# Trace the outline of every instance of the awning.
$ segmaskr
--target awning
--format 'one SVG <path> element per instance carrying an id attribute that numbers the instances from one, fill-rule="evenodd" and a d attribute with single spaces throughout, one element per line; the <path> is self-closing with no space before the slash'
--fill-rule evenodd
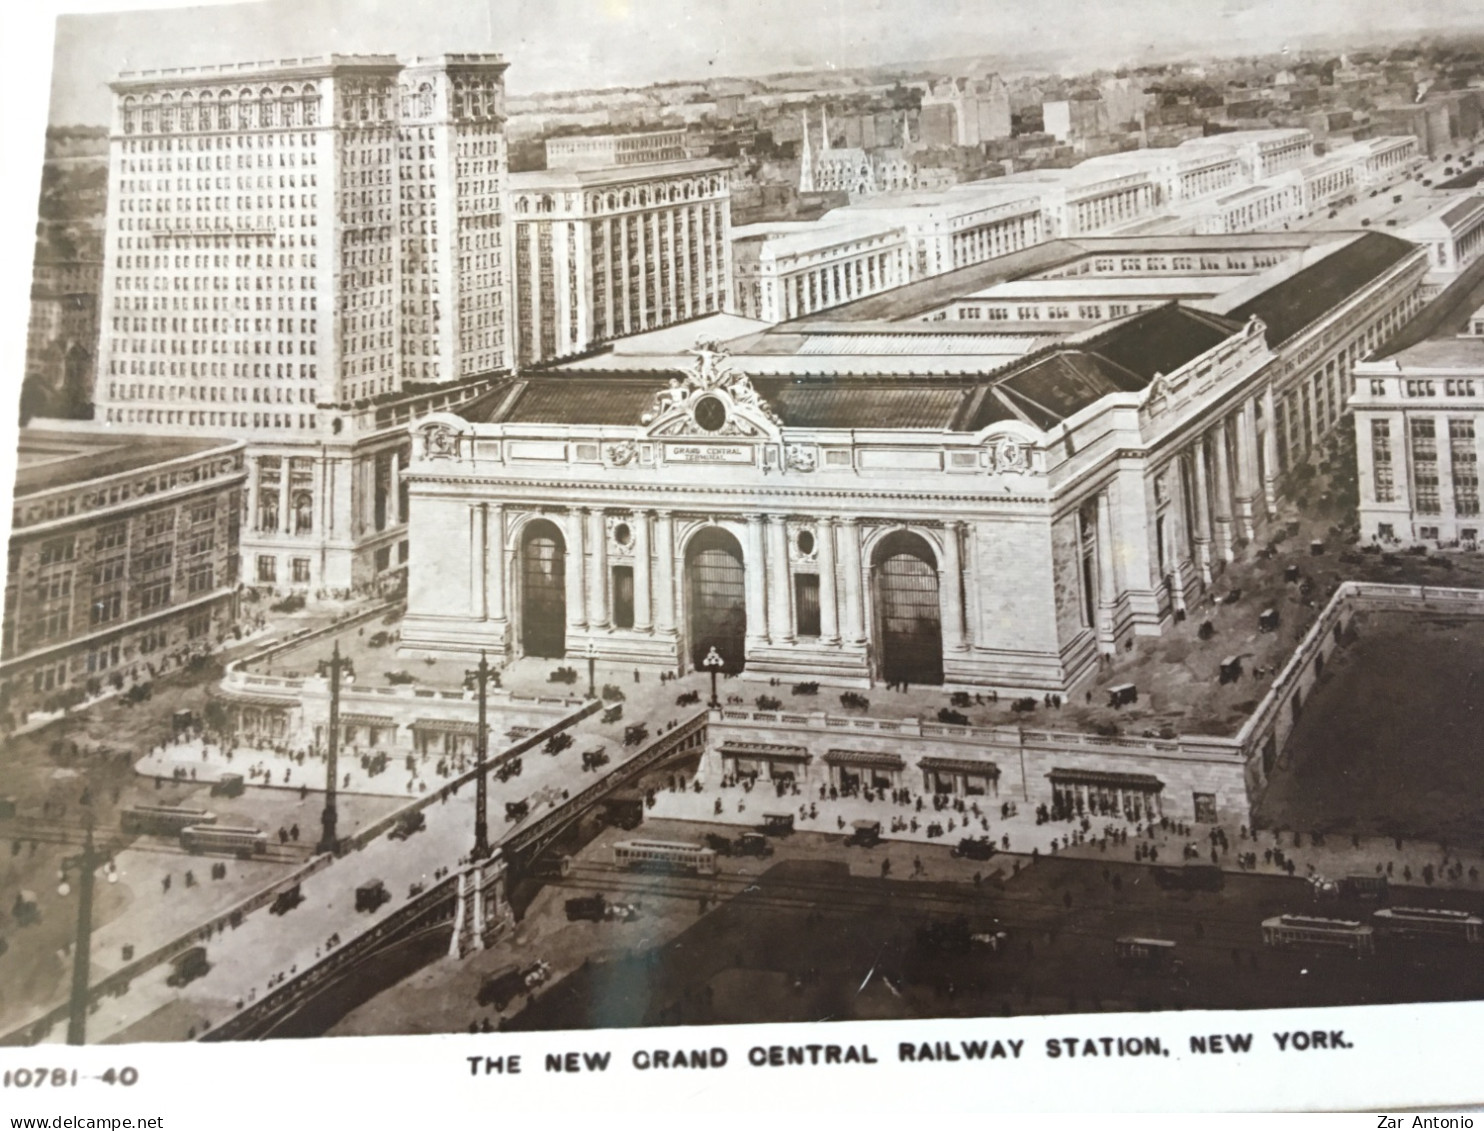
<path id="1" fill-rule="evenodd" d="M 233 692 L 223 689 L 223 693 L 217 696 L 223 703 L 239 706 L 291 709 L 299 705 L 298 701 L 293 699 L 282 699 L 259 695 Z"/>
<path id="2" fill-rule="evenodd" d="M 948 773 L 985 776 L 997 779 L 1001 775 L 998 766 L 992 762 L 984 762 L 965 759 L 941 757 L 926 757 L 919 759 L 918 766 L 924 770 Z"/>
<path id="3" fill-rule="evenodd" d="M 805 747 L 791 745 L 744 742 L 726 742 L 719 748 L 720 755 L 762 761 L 805 763 L 812 761 L 812 756 Z"/>
<path id="4" fill-rule="evenodd" d="M 1055 768 L 1048 775 L 1053 784 L 1065 784 L 1122 788 L 1142 792 L 1158 792 L 1163 790 L 1165 783 L 1153 775 L 1090 770 L 1074 770 Z"/>
<path id="5" fill-rule="evenodd" d="M 906 765 L 901 758 L 895 754 L 837 749 L 831 749 L 823 756 L 827 763 L 900 770 Z"/>
<path id="6" fill-rule="evenodd" d="M 397 725 L 396 720 L 390 716 L 350 713 L 344 713 L 339 716 L 339 724 L 383 728 L 391 728 Z"/>
<path id="7" fill-rule="evenodd" d="M 432 719 L 417 719 L 412 725 L 412 729 L 443 733 L 449 733 L 459 735 L 478 736 L 479 730 L 477 723 L 464 720 Z"/>

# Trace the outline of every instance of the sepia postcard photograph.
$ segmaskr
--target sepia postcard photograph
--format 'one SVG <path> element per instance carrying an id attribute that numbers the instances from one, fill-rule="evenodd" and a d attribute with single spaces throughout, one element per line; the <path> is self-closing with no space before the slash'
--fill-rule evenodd
<path id="1" fill-rule="evenodd" d="M 1264 1012 L 1484 1000 L 1484 515 L 1484 9 L 1454 0 L 936 1 L 775 0 L 261 0 L 211 6 L 48 15 L 54 53 L 35 62 L 36 131 L 8 140 L 7 209 L 27 240 L 5 271 L 8 535 L 0 667 L 0 1053 L 15 1088 L 74 1047 L 473 1034 L 492 1063 L 535 1034 L 685 1028 L 632 1054 L 634 1069 L 1095 1058 L 1112 1060 L 1350 1050 L 1337 1024 L 1263 1022 Z M 1032 1042 L 897 1036 L 890 1022 L 1015 1021 L 1064 1017 Z M 1168 1028 L 1188 1011 L 1225 1011 L 1222 1037 Z M 719 1047 L 737 1025 L 783 1026 L 770 1039 Z M 1484 1101 L 1463 1079 L 1437 1084 L 1438 1102 Z"/>

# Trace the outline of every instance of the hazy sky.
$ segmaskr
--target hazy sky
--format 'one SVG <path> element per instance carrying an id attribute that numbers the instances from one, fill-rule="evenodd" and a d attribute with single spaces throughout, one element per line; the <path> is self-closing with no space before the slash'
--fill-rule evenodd
<path id="1" fill-rule="evenodd" d="M 120 70 L 340 52 L 438 53 L 443 51 L 498 50 L 513 63 L 506 79 L 513 93 L 570 88 L 982 54 L 1013 60 L 1023 53 L 1057 51 L 1071 69 L 1108 65 L 1171 51 L 1272 51 L 1308 35 L 1353 35 L 1360 43 L 1432 30 L 1484 27 L 1484 6 L 1477 0 L 651 0 L 260 0 L 227 6 L 63 17 L 58 22 L 50 121 L 104 123 L 108 109 L 107 81 Z"/>

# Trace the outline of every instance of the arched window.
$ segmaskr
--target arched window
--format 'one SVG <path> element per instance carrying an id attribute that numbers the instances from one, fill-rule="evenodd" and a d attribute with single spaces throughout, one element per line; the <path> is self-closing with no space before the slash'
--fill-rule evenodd
<path id="1" fill-rule="evenodd" d="M 251 129 L 254 123 L 254 100 L 253 93 L 248 89 L 244 89 L 239 92 L 238 98 L 237 129 Z"/>
<path id="2" fill-rule="evenodd" d="M 280 90 L 280 123 L 285 126 L 293 126 L 301 124 L 300 109 L 297 95 L 292 87 L 286 86 Z"/>
<path id="3" fill-rule="evenodd" d="M 305 84 L 301 92 L 303 99 L 303 124 L 307 126 L 318 125 L 319 115 L 320 95 L 318 89 L 312 84 Z"/>
<path id="4" fill-rule="evenodd" d="M 434 104 L 434 93 L 432 85 L 426 81 L 419 85 L 418 92 L 418 113 L 420 117 L 428 117 L 432 115 Z"/>
<path id="5" fill-rule="evenodd" d="M 223 89 L 218 95 L 217 128 L 221 130 L 231 130 L 233 122 L 232 93 Z"/>
<path id="6" fill-rule="evenodd" d="M 522 196 L 517 198 L 515 205 L 515 209 L 518 214 L 528 214 L 530 209 L 530 203 L 528 197 Z"/>
<path id="7" fill-rule="evenodd" d="M 457 115 L 462 118 L 468 118 L 471 114 L 471 104 L 469 88 L 462 80 L 455 84 L 454 91 L 454 102 Z"/>
<path id="8" fill-rule="evenodd" d="M 158 112 L 153 95 L 146 94 L 143 99 L 142 108 L 142 132 L 152 134 L 156 132 L 158 124 Z"/>
<path id="9" fill-rule="evenodd" d="M 260 91 L 259 120 L 259 125 L 265 129 L 276 125 L 276 117 L 274 99 L 274 95 L 271 89 L 265 87 Z"/>
<path id="10" fill-rule="evenodd" d="M 549 195 L 542 195 L 539 200 L 537 211 L 541 213 L 552 213 L 554 206 L 553 198 Z"/>
<path id="11" fill-rule="evenodd" d="M 306 534 L 312 532 L 313 524 L 313 498 L 311 493 L 303 492 L 295 495 L 293 502 L 294 530 L 296 534 Z"/>
<path id="12" fill-rule="evenodd" d="M 122 107 L 123 123 L 123 130 L 125 134 L 132 134 L 136 131 L 138 110 L 136 100 L 133 95 L 125 96 Z"/>
<path id="13" fill-rule="evenodd" d="M 179 128 L 184 132 L 193 132 L 196 128 L 196 112 L 194 96 L 190 92 L 186 92 L 181 96 L 180 105 L 180 117 Z"/>
<path id="14" fill-rule="evenodd" d="M 161 96 L 161 133 L 171 133 L 175 132 L 177 121 L 175 100 L 171 94 L 167 93 Z"/>

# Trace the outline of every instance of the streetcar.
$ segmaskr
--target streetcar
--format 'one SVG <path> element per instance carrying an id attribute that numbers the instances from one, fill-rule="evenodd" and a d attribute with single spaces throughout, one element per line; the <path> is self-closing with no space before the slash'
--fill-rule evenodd
<path id="1" fill-rule="evenodd" d="M 1478 944 L 1484 931 L 1484 919 L 1465 911 L 1457 910 L 1410 907 L 1391 907 L 1375 911 L 1372 916 L 1374 924 L 1390 937 L 1412 937 Z"/>
<path id="2" fill-rule="evenodd" d="M 1116 939 L 1115 944 L 1117 960 L 1121 965 L 1160 968 L 1170 963 L 1177 944 L 1171 940 L 1160 938 L 1127 936 Z"/>
<path id="3" fill-rule="evenodd" d="M 689 870 L 701 875 L 714 875 L 716 871 L 716 854 L 714 850 L 693 843 L 673 842 L 646 839 L 621 842 L 614 844 L 614 863 L 620 867 Z"/>
<path id="4" fill-rule="evenodd" d="M 1262 924 L 1263 941 L 1265 945 L 1278 948 L 1298 946 L 1329 947 L 1352 950 L 1359 954 L 1374 953 L 1374 932 L 1372 927 L 1357 921 L 1325 918 L 1302 915 L 1285 914 L 1265 920 Z"/>
<path id="5" fill-rule="evenodd" d="M 121 830 L 127 834 L 144 834 L 164 836 L 176 836 L 189 826 L 212 826 L 218 821 L 214 813 L 206 810 L 177 806 L 141 805 L 124 809 L 121 815 Z"/>
<path id="6" fill-rule="evenodd" d="M 183 848 L 192 853 L 228 853 L 243 857 L 266 854 L 268 846 L 268 835 L 261 830 L 249 827 L 210 825 L 193 825 L 180 830 L 180 841 Z"/>

